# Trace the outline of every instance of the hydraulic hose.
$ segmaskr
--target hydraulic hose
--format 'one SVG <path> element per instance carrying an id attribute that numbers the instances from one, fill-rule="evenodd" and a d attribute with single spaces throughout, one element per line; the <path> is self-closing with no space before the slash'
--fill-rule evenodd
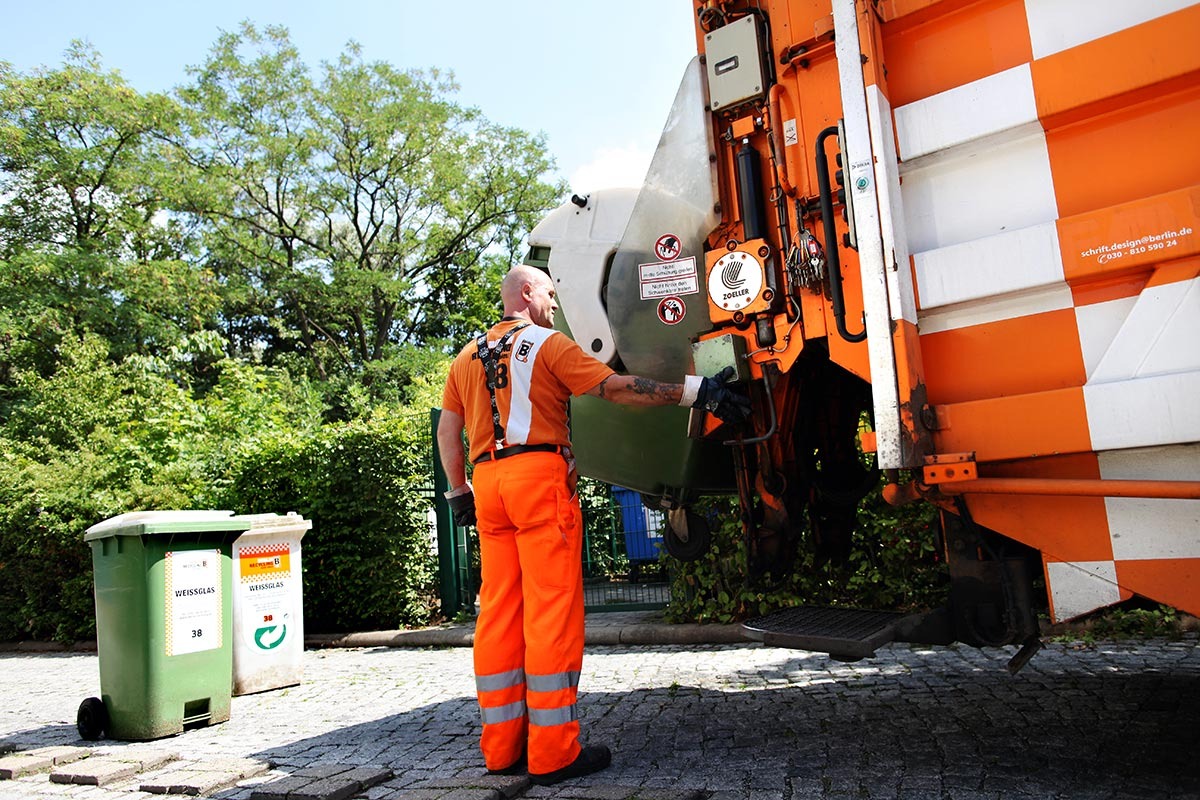
<path id="1" fill-rule="evenodd" d="M 839 134 L 837 125 L 824 128 L 817 137 L 815 159 L 828 270 L 831 300 L 836 327 L 842 338 L 853 343 L 864 341 L 867 337 L 866 328 L 857 333 L 850 333 L 846 326 L 845 317 L 845 302 L 842 290 L 842 277 L 836 228 L 833 211 L 833 199 L 830 183 L 828 162 L 824 147 L 826 138 Z"/>

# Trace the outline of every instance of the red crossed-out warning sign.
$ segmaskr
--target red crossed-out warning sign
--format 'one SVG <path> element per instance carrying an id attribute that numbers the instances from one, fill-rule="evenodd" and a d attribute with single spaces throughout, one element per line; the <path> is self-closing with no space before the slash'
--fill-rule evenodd
<path id="1" fill-rule="evenodd" d="M 668 325 L 676 325 L 682 321 L 686 313 L 686 307 L 682 299 L 676 296 L 663 297 L 659 303 L 657 309 L 658 316 L 661 322 Z"/>
<path id="2" fill-rule="evenodd" d="M 655 244 L 655 254 L 660 260 L 667 261 L 675 260 L 681 253 L 682 249 L 682 245 L 679 237 L 673 234 L 664 234 L 658 238 Z"/>

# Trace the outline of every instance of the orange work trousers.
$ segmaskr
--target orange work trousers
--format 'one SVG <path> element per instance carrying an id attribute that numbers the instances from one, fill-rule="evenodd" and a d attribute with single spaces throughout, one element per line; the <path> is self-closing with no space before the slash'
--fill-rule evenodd
<path id="1" fill-rule="evenodd" d="M 527 746 L 529 772 L 544 774 L 571 764 L 580 752 L 576 698 L 584 645 L 584 613 L 581 557 L 583 532 L 578 499 L 569 491 L 567 464 L 560 454 L 532 452 L 478 464 L 473 475 L 482 570 L 479 613 L 474 640 L 474 669 L 483 725 L 481 747 L 488 769 L 504 769 L 516 761 Z"/>

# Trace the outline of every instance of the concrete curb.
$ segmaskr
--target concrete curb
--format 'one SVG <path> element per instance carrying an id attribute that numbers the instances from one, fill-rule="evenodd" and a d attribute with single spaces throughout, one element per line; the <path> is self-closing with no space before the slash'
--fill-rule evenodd
<path id="1" fill-rule="evenodd" d="M 588 627 L 585 631 L 585 645 L 710 645 L 750 643 L 739 624 L 647 624 L 643 623 L 618 626 L 602 626 Z"/>
<path id="2" fill-rule="evenodd" d="M 656 645 L 720 645 L 750 643 L 739 624 L 674 624 L 658 621 L 659 614 L 649 613 L 650 622 L 642 614 L 628 613 L 590 615 L 585 622 L 585 644 L 607 646 Z M 309 634 L 304 638 L 307 649 L 390 647 L 472 647 L 474 639 L 474 625 L 468 623 L 443 625 L 439 627 L 339 634 Z M 49 653 L 96 653 L 95 640 L 66 645 L 54 642 L 21 641 L 17 642 L 0 642 L 0 652 Z M 1051 625 L 1043 621 L 1041 633 L 1043 637 L 1077 637 L 1089 629 L 1089 623 L 1062 623 Z M 1200 631 L 1200 619 L 1183 613 L 1178 626 L 1181 633 Z M 620 623 L 605 620 L 621 616 L 642 618 Z"/>
<path id="3" fill-rule="evenodd" d="M 383 647 L 468 647 L 472 645 L 474 637 L 473 626 L 453 626 L 453 627 L 379 631 L 342 634 L 310 634 L 305 636 L 305 647 L 311 649 L 330 648 Z"/>
<path id="4" fill-rule="evenodd" d="M 585 645 L 617 646 L 622 645 L 711 645 L 749 643 L 740 625 L 662 624 L 637 623 L 625 625 L 599 624 L 585 624 Z M 315 634 L 304 637 L 307 648 L 386 647 L 471 647 L 474 639 L 474 628 L 470 624 L 435 628 L 352 633 L 348 634 Z"/>
<path id="5" fill-rule="evenodd" d="M 27 641 L 18 641 L 0 642 L 0 652 L 12 652 L 42 654 L 75 653 L 86 653 L 93 654 L 97 652 L 97 644 L 95 640 L 89 640 L 66 644 L 55 642 Z"/>

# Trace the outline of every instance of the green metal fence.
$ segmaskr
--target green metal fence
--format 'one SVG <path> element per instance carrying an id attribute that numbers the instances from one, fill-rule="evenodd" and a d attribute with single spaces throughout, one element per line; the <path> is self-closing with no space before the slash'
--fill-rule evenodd
<path id="1" fill-rule="evenodd" d="M 585 605 L 588 612 L 662 609 L 669 602 L 669 579 L 658 557 L 663 521 L 661 513 L 644 508 L 636 493 L 599 483 L 581 480 L 581 501 L 584 523 L 584 543 L 583 562 Z M 443 612 L 450 619 L 462 612 L 474 613 L 479 581 L 478 549 L 474 530 L 455 525 L 443 495 L 449 487 L 437 453 L 436 431 L 441 409 L 433 409 L 430 414 L 431 436 L 430 460 L 432 484 L 429 494 L 436 522 L 440 593 Z"/>
<path id="2" fill-rule="evenodd" d="M 664 520 L 661 512 L 647 509 L 635 492 L 597 482 L 583 482 L 586 487 L 582 492 L 585 537 L 583 560 L 585 604 L 589 611 L 623 611 L 663 608 L 669 600 L 669 581 L 665 567 L 659 558 Z"/>

